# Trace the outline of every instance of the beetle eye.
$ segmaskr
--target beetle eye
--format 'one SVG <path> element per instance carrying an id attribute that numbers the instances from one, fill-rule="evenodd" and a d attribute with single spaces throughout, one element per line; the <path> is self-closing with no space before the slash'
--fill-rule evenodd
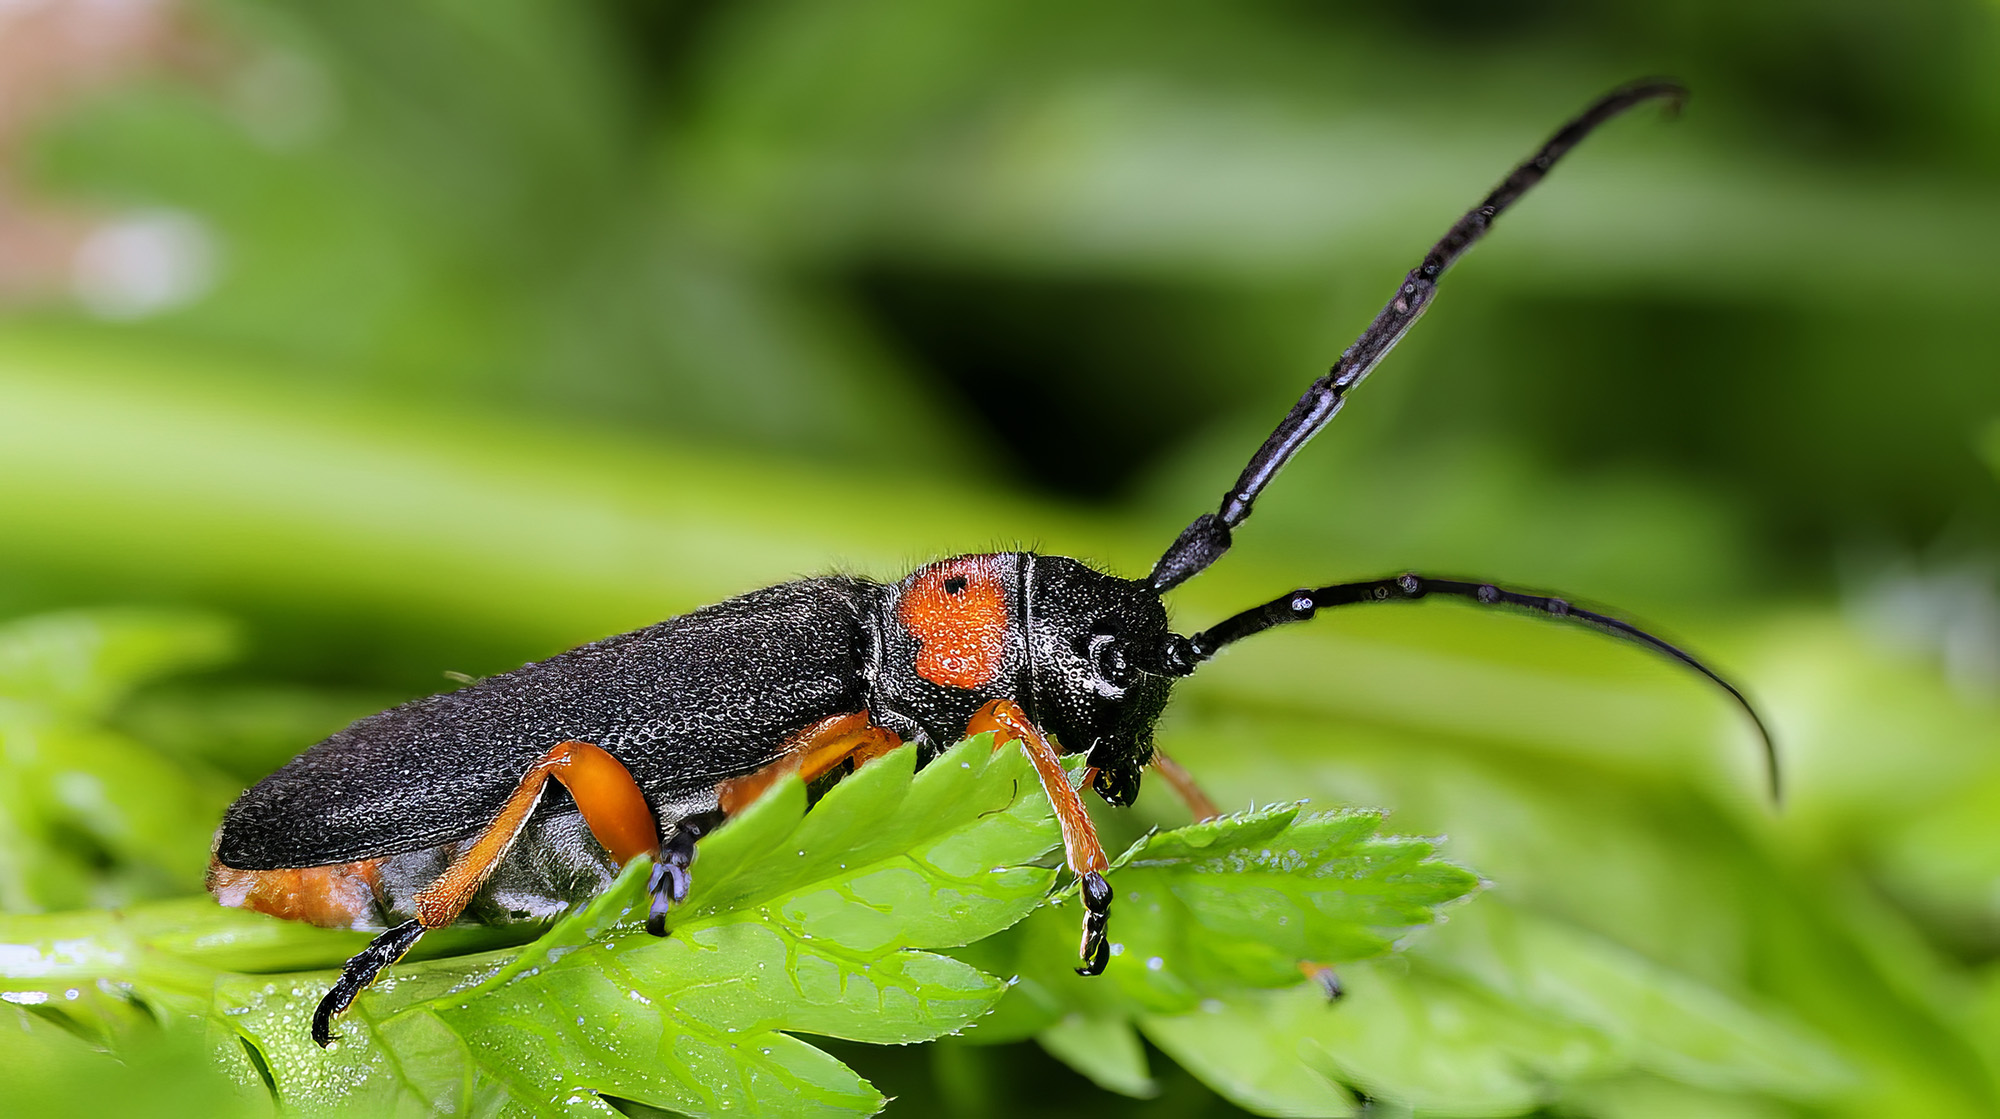
<path id="1" fill-rule="evenodd" d="M 1122 688 L 1130 683 L 1132 673 L 1130 663 L 1114 635 L 1099 633 L 1090 638 L 1087 650 L 1087 656 L 1090 664 L 1099 677 L 1109 684 Z"/>

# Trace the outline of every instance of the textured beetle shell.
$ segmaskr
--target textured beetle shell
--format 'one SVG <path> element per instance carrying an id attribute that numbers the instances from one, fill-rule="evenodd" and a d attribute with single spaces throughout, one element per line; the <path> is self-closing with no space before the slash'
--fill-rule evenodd
<path id="1" fill-rule="evenodd" d="M 872 619 L 884 588 L 867 580 L 827 576 L 774 586 L 598 642 L 446 694 L 427 697 L 360 720 L 311 748 L 246 792 L 226 813 L 215 855 L 226 866 L 249 870 L 313 866 L 401 854 L 464 840 L 493 818 L 530 765 L 557 742 L 577 740 L 599 744 L 628 768 L 657 810 L 726 779 L 758 770 L 776 759 L 786 738 L 816 720 L 865 708 L 879 642 Z"/>

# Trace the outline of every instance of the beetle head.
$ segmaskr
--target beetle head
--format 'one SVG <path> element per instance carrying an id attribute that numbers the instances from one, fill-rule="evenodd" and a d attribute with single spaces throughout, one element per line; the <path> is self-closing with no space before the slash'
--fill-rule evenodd
<path id="1" fill-rule="evenodd" d="M 1037 555 L 1028 581 L 1027 642 L 1030 708 L 1039 723 L 1054 734 L 1066 753 L 1084 752 L 1097 773 L 1092 787 L 1110 804 L 1129 804 L 1137 796 L 1141 769 L 1153 756 L 1153 727 L 1165 705 L 1176 673 L 1167 670 L 1160 651 L 1173 643 L 1162 601 L 1145 583 L 1102 574 L 1072 559 Z"/>

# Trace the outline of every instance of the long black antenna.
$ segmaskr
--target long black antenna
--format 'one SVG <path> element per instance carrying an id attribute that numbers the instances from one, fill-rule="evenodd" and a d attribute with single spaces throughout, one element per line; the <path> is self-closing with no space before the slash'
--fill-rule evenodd
<path id="1" fill-rule="evenodd" d="M 1645 647 L 1688 666 L 1727 692 L 1750 718 L 1762 740 L 1771 795 L 1775 802 L 1781 795 L 1780 764 L 1773 737 L 1762 719 L 1740 690 L 1693 655 L 1625 621 L 1574 605 L 1563 598 L 1504 589 L 1490 583 L 1430 578 L 1412 574 L 1299 590 L 1237 614 L 1185 640 L 1174 638 L 1167 653 L 1169 671 L 1186 675 L 1228 644 L 1281 625 L 1311 619 L 1318 611 L 1340 606 L 1418 600 L 1433 595 L 1464 599 L 1481 605 L 1507 607 L 1576 622 Z"/>
<path id="2" fill-rule="evenodd" d="M 1665 99 L 1676 108 L 1688 95 L 1684 87 L 1670 80 L 1646 80 L 1612 91 L 1556 132 L 1533 157 L 1516 167 L 1480 204 L 1462 217 L 1434 246 L 1357 341 L 1345 351 L 1326 375 L 1314 382 L 1251 459 L 1234 486 L 1224 496 L 1217 512 L 1202 514 L 1185 529 L 1157 562 L 1148 579 L 1154 593 L 1163 593 L 1210 566 L 1232 546 L 1232 530 L 1248 518 L 1256 498 L 1293 455 L 1339 411 L 1348 392 L 1374 369 L 1428 307 L 1442 274 L 1485 234 L 1499 214 L 1540 181 L 1557 161 L 1599 125 L 1634 106 L 1653 99 Z"/>

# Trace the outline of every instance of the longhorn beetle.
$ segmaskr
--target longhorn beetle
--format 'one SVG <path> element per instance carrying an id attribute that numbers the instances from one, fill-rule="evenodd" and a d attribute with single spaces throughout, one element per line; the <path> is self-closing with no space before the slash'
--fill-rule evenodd
<path id="1" fill-rule="evenodd" d="M 829 575 L 769 587 L 361 720 L 319 743 L 246 792 L 226 813 L 215 842 L 207 886 L 222 903 L 325 926 L 387 929 L 349 962 L 313 1015 L 312 1038 L 330 1045 L 332 1019 L 427 932 L 459 921 L 542 920 L 605 888 L 621 865 L 651 856 L 649 932 L 664 936 L 667 911 L 687 896 L 697 841 L 779 779 L 832 777 L 911 741 L 924 761 L 955 740 L 987 730 L 1025 749 L 1053 806 L 1084 903 L 1080 975 L 1098 975 L 1107 964 L 1108 861 L 1059 756 L 1085 753 L 1084 782 L 1110 805 L 1131 805 L 1149 763 L 1203 816 L 1214 810 L 1180 768 L 1153 746 L 1153 729 L 1174 684 L 1233 642 L 1330 608 L 1446 596 L 1582 623 L 1678 660 L 1728 691 L 1762 735 L 1773 795 L 1779 775 L 1773 741 L 1742 693 L 1688 653 L 1613 617 L 1487 583 L 1403 575 L 1292 591 L 1187 637 L 1171 631 L 1161 596 L 1218 561 L 1266 486 L 1425 311 L 1444 272 L 1571 148 L 1605 120 L 1650 99 L 1678 106 L 1686 91 L 1670 81 L 1645 81 L 1611 92 L 1565 125 L 1438 241 L 1360 337 L 1287 413 L 1213 511 L 1196 517 L 1141 580 L 1120 579 L 1068 558 L 1024 552 L 959 556 L 926 565 L 893 584 Z M 568 794 L 546 796 L 552 776 Z"/>

